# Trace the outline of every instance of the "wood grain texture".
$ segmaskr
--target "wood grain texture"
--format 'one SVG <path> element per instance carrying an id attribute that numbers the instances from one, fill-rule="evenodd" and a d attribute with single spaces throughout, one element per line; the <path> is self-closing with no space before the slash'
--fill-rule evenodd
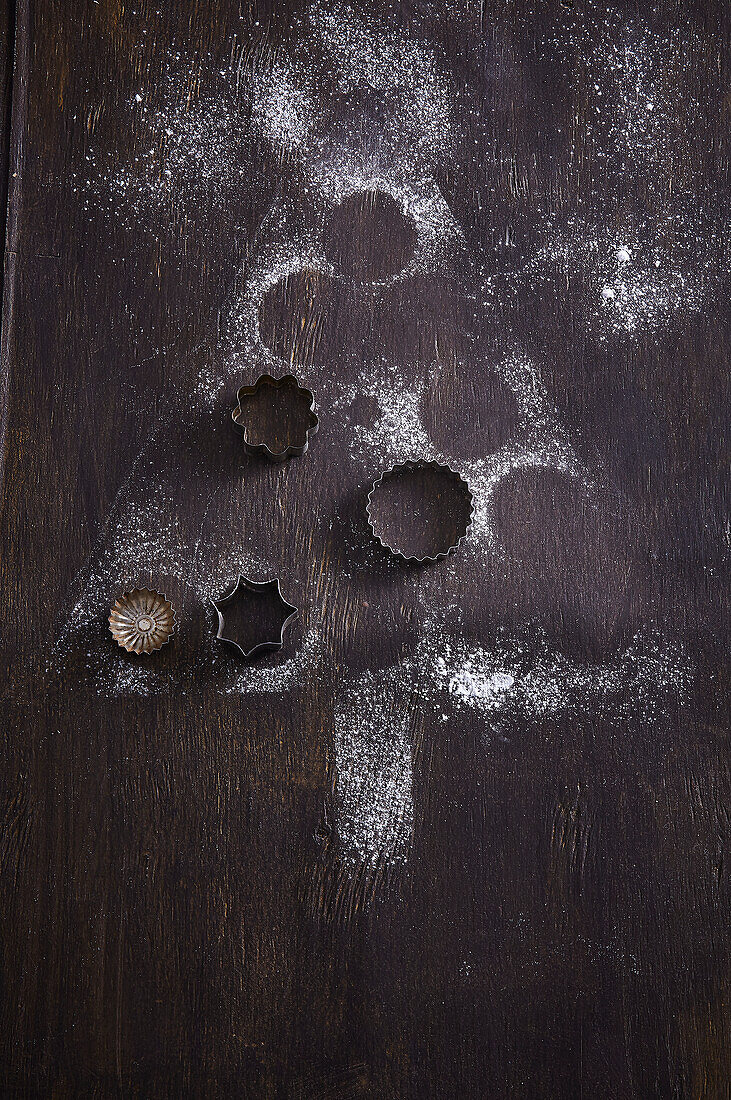
<path id="1" fill-rule="evenodd" d="M 305 3 L 274 3 L 19 0 L 17 17 L 2 342 L 8 389 L 0 526 L 3 683 L 0 786 L 2 1095 L 12 1096 L 384 1098 L 724 1098 L 729 1086 L 728 697 L 728 233 L 729 9 L 714 0 L 641 11 L 642 5 L 383 2 L 341 17 L 359 32 L 351 67 L 379 43 L 378 96 L 335 80 L 336 44 L 310 33 Z M 412 406 L 430 447 L 475 474 L 520 432 L 526 395 L 500 363 L 535 362 L 552 424 L 559 423 L 580 475 L 515 462 L 490 490 L 500 554 L 476 532 L 454 557 L 417 571 L 391 561 L 369 537 L 364 508 L 369 484 L 410 439 L 391 441 Z M 234 653 L 212 652 L 212 597 L 254 563 L 301 609 L 271 670 L 314 645 L 317 658 L 276 691 L 253 690 Z M 280 467 L 246 456 L 230 418 L 237 387 L 253 380 L 270 355 L 314 390 L 322 423 L 307 454 Z M 130 656 L 115 651 L 105 622 L 114 596 L 137 585 L 163 590 L 181 615 L 181 633 L 154 658 L 149 689 Z M 661 149 L 616 153 L 621 84 L 641 38 L 659 51 L 647 78 L 663 121 L 662 88 L 675 89 Z M 297 98 L 311 79 L 321 132 L 308 130 L 296 150 L 256 130 L 251 88 L 272 89 L 290 58 Z M 478 654 L 502 654 L 522 695 L 512 709 L 496 712 L 474 693 Z M 647 300 L 628 311 L 613 263 L 624 232 L 647 250 Z M 358 809 L 393 780 L 388 845 L 359 858 Z M 365 148 L 378 166 L 343 195 L 329 191 L 346 148 Z M 452 141 L 439 153 L 416 139 L 441 112 L 440 87 L 450 91 Z M 409 258 L 437 221 L 451 244 L 411 269 Z M 255 319 L 262 346 L 236 359 L 239 313 Z M 563 695 L 553 710 L 526 686 L 546 667 Z M 637 649 L 637 635 L 661 638 L 657 658 Z M 353 741 L 364 714 L 375 742 Z M 248 291 L 266 269 L 250 317 Z M 442 646 L 449 673 L 434 687 Z M 393 183 L 385 157 L 405 166 Z"/>

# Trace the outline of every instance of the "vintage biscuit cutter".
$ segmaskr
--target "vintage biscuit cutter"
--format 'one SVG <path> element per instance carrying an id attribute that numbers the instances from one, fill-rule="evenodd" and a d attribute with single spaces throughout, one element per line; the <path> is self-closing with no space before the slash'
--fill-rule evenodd
<path id="1" fill-rule="evenodd" d="M 373 484 L 367 498 L 366 511 L 369 526 L 374 537 L 382 547 L 399 560 L 411 564 L 419 564 L 434 563 L 445 558 L 457 550 L 467 535 L 472 525 L 474 510 L 473 495 L 467 482 L 449 466 L 435 460 L 409 459 L 383 472 Z M 373 501 L 382 485 L 406 471 L 429 469 L 438 471 L 450 480 L 454 482 L 465 503 L 465 519 L 463 527 L 454 542 L 433 554 L 415 555 L 389 541 L 382 532 L 377 531 L 373 515 Z"/>
<path id="2" fill-rule="evenodd" d="M 283 598 L 281 593 L 279 578 L 263 582 L 254 581 L 239 574 L 236 583 L 230 593 L 217 600 L 210 600 L 218 616 L 217 639 L 234 648 L 244 659 L 248 660 L 266 651 L 279 651 L 283 646 L 285 629 L 298 614 L 298 609 Z M 281 609 L 281 620 L 274 632 L 279 636 L 272 638 L 265 638 L 252 644 L 243 644 L 227 633 L 224 610 L 244 598 L 245 594 L 267 596 Z"/>
<path id="3" fill-rule="evenodd" d="M 280 462 L 290 457 L 303 455 L 308 449 L 310 436 L 318 430 L 319 420 L 314 411 L 314 398 L 311 391 L 299 385 L 298 381 L 293 375 L 289 374 L 277 379 L 268 374 L 263 374 L 252 385 L 242 386 L 237 392 L 237 405 L 232 414 L 232 419 L 243 432 L 245 450 L 249 455 L 262 456 L 271 461 Z M 290 442 L 283 450 L 276 450 L 265 441 L 252 438 L 252 431 L 244 415 L 245 405 L 256 401 L 259 394 L 266 389 L 279 394 L 285 401 L 289 400 L 289 410 L 293 408 L 293 402 L 301 405 L 308 423 L 304 430 L 304 437 L 301 442 Z"/>

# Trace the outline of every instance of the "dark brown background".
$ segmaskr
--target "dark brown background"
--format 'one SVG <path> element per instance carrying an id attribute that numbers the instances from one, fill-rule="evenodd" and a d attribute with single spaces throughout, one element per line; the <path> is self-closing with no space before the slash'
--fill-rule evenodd
<path id="1" fill-rule="evenodd" d="M 400 323 L 371 334 L 371 321 L 341 309 L 333 330 L 339 340 L 385 342 L 416 364 L 439 340 L 446 364 L 463 339 L 499 349 L 511 335 L 555 366 L 547 379 L 553 398 L 582 441 L 586 458 L 603 460 L 648 537 L 633 544 L 637 584 L 624 596 L 581 589 L 582 562 L 537 560 L 529 598 L 558 644 L 591 660 L 604 658 L 649 616 L 682 637 L 698 665 L 692 701 L 665 716 L 647 739 L 632 724 L 573 717 L 485 756 L 475 723 L 464 717 L 457 737 L 425 722 L 414 775 L 418 825 L 410 872 L 389 881 L 378 869 L 346 882 L 321 828 L 332 779 L 327 735 L 339 667 L 378 668 L 409 647 L 409 621 L 418 615 L 411 574 L 378 564 L 359 574 L 339 537 L 308 533 L 311 507 L 361 515 L 355 485 L 340 499 L 341 470 L 325 463 L 315 499 L 305 471 L 289 477 L 246 465 L 252 525 L 268 523 L 265 489 L 278 491 L 293 545 L 283 558 L 301 598 L 332 598 L 331 667 L 320 683 L 290 700 L 223 698 L 211 676 L 155 700 L 98 697 L 72 660 L 59 678 L 45 672 L 49 646 L 80 562 L 88 556 L 133 458 L 176 400 L 194 354 L 206 341 L 276 185 L 276 166 L 263 150 L 249 188 L 223 202 L 201 202 L 150 227 L 86 210 L 70 186 L 94 130 L 93 107 L 107 105 L 96 140 L 124 159 L 136 140 L 114 107 L 132 95 L 141 76 L 153 88 L 168 46 L 223 57 L 231 31 L 264 25 L 272 52 L 285 39 L 297 4 L 242 5 L 226 0 L 136 5 L 139 13 L 162 10 L 149 44 L 139 51 L 128 4 L 20 0 L 4 9 L 2 187 L 10 180 L 3 291 L 3 371 L 9 385 L 2 506 L 3 701 L 0 852 L 2 875 L 2 1090 L 8 1096 L 460 1097 L 721 1097 L 729 1094 L 728 961 L 727 553 L 723 542 L 729 337 L 727 286 L 701 312 L 635 344 L 606 348 L 573 323 L 577 286 L 555 284 L 550 310 L 518 298 L 477 335 L 460 315 L 460 291 L 432 284 L 387 305 Z M 384 9 L 382 17 L 437 42 L 466 88 L 482 87 L 475 137 L 439 182 L 475 250 L 506 222 L 518 229 L 562 194 L 600 206 L 606 180 L 566 169 L 549 136 L 581 110 L 537 48 L 571 6 L 495 3 L 462 24 L 419 2 Z M 492 595 L 483 576 L 459 577 L 477 637 L 525 614 L 522 568 Z M 666 29 L 686 19 L 707 38 L 709 70 L 728 57 L 729 7 L 710 3 L 666 4 L 660 16 L 626 5 Z M 449 437 L 480 418 L 479 379 L 453 376 L 446 366 L 433 428 Z M 707 113 L 694 169 L 726 197 L 728 100 Z M 324 559 L 356 578 L 346 594 L 313 580 Z M 294 288 L 269 304 L 273 331 L 284 331 L 297 308 Z M 435 565 L 429 598 L 447 598 L 459 557 Z M 484 186 L 498 162 L 511 163 L 526 188 Z M 501 505 L 518 550 L 526 511 L 513 497 Z M 630 180 L 618 201 L 629 211 L 658 201 Z M 490 70 L 482 52 L 498 41 L 511 62 Z M 492 399 L 509 432 L 510 409 Z M 191 523 L 202 504 L 191 491 Z"/>

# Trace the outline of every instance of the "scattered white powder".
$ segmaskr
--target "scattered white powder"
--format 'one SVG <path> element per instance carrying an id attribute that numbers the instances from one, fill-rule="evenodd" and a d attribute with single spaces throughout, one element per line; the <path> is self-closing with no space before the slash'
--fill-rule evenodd
<path id="1" fill-rule="evenodd" d="M 94 680 L 96 689 L 100 696 L 110 698 L 129 696 L 149 697 L 163 693 L 169 685 L 164 677 L 152 667 L 130 662 L 125 664 L 116 653 L 98 662 Z"/>
<path id="2" fill-rule="evenodd" d="M 260 694 L 274 692 L 282 692 L 300 686 L 316 673 L 324 655 L 321 632 L 318 628 L 313 627 L 306 634 L 301 645 L 292 657 L 276 665 L 253 664 L 237 674 L 234 680 L 225 686 L 228 694 Z"/>
<path id="3" fill-rule="evenodd" d="M 504 477 L 517 471 L 537 467 L 543 467 L 561 470 L 582 479 L 582 471 L 575 460 L 565 458 L 560 451 L 548 444 L 544 447 L 535 447 L 527 440 L 524 446 L 509 444 L 488 459 L 467 463 L 456 463 L 455 467 L 467 481 L 473 494 L 474 510 L 471 529 L 465 547 L 466 552 L 500 554 L 501 550 L 494 519 L 494 498 L 496 490 Z"/>
<path id="4" fill-rule="evenodd" d="M 368 364 L 361 373 L 355 387 L 356 394 L 375 398 L 378 403 L 379 413 L 371 426 L 355 425 L 352 429 L 351 453 L 377 477 L 376 466 L 384 468 L 410 458 L 441 459 L 422 422 L 421 406 L 423 397 L 423 386 L 408 385 L 397 365 L 380 362 Z"/>
<path id="5" fill-rule="evenodd" d="M 337 3 L 314 3 L 308 11 L 302 40 L 270 70 L 254 76 L 253 117 L 266 137 L 285 152 L 295 152 L 312 166 L 329 162 L 335 149 L 341 157 L 352 150 L 354 160 L 362 163 L 364 155 L 371 170 L 385 164 L 389 174 L 397 175 L 397 162 L 434 164 L 448 152 L 452 131 L 452 93 L 431 52 L 406 35 L 384 27 L 377 19 L 369 20 L 350 5 Z M 327 101 L 323 96 L 321 88 L 333 86 Z"/>
<path id="6" fill-rule="evenodd" d="M 119 108 L 127 112 L 135 150 L 128 163 L 119 166 L 114 153 L 93 141 L 85 158 L 85 178 L 78 172 L 72 174 L 72 189 L 84 191 L 86 209 L 106 207 L 130 227 L 167 208 L 175 219 L 181 206 L 199 204 L 203 198 L 217 205 L 233 191 L 237 193 L 257 169 L 257 138 L 264 138 L 279 154 L 299 156 L 313 180 L 326 187 L 332 182 L 331 161 L 336 158 L 345 172 L 364 173 L 374 179 L 383 174 L 394 182 L 418 168 L 420 174 L 444 158 L 452 140 L 453 91 L 431 50 L 402 33 L 385 28 L 377 19 L 369 20 L 351 6 L 337 3 L 314 3 L 304 17 L 301 37 L 288 51 L 274 55 L 270 49 L 247 51 L 243 42 L 232 38 L 229 59 L 223 63 L 207 54 L 191 59 L 171 49 L 166 56 L 166 72 L 153 93 L 139 91 Z"/>
<path id="7" fill-rule="evenodd" d="M 413 255 L 400 272 L 375 282 L 371 286 L 391 284 L 417 274 L 448 273 L 458 258 L 465 255 L 464 235 L 434 178 L 430 173 L 419 170 L 396 170 L 392 164 L 389 170 L 368 170 L 335 153 L 322 167 L 322 178 L 318 183 L 321 193 L 329 203 L 336 204 L 358 192 L 381 191 L 391 196 L 401 209 L 406 218 L 411 220 L 416 233 L 416 238 Z"/>
<path id="8" fill-rule="evenodd" d="M 693 58 L 703 53 L 703 44 L 687 25 L 664 34 L 632 18 L 623 24 L 613 19 L 605 22 L 594 44 L 582 33 L 573 39 L 592 78 L 587 83 L 580 69 L 574 67 L 589 98 L 588 132 L 595 144 L 594 155 L 615 171 L 620 168 L 634 176 L 646 175 L 650 186 L 663 187 L 666 181 L 665 173 L 672 172 L 682 154 L 678 146 L 678 119 L 700 118 L 703 105 L 686 80 Z M 704 88 L 710 93 L 708 66 L 704 64 Z M 694 136 L 690 129 L 681 140 L 692 141 Z M 590 28 L 585 22 L 584 33 Z"/>
<path id="9" fill-rule="evenodd" d="M 257 250 L 240 297 L 233 303 L 214 362 L 208 363 L 199 377 L 196 395 L 204 406 L 219 400 L 222 389 L 253 369 L 281 371 L 283 362 L 261 343 L 258 316 L 262 296 L 279 280 L 304 268 L 332 273 L 323 256 L 322 233 L 333 205 L 357 190 L 383 189 L 393 196 L 416 227 L 417 239 L 413 258 L 400 276 L 443 269 L 462 242 L 461 232 L 426 166 L 449 145 L 450 93 L 431 54 L 405 37 L 367 24 L 346 6 L 313 6 L 310 15 L 311 37 L 260 76 L 253 74 L 253 119 L 267 138 L 287 152 L 296 151 L 315 183 L 310 221 L 304 225 L 284 193 L 276 198 L 257 236 Z M 239 122 L 241 66 L 234 63 L 218 75 L 230 85 L 215 104 L 171 77 L 165 87 L 162 106 L 142 108 L 137 122 L 156 138 L 139 165 L 104 175 L 106 185 L 118 200 L 134 179 L 140 201 L 158 199 L 183 184 L 226 183 L 244 173 L 245 128 Z M 187 578 L 188 589 L 200 599 L 216 594 L 230 562 L 216 568 L 201 550 L 202 532 L 192 553 L 184 523 L 178 523 L 174 494 L 160 488 L 151 494 L 143 476 L 125 487 L 95 556 L 97 562 L 82 584 L 82 595 L 65 626 L 59 648 L 78 632 L 124 577 L 163 569 Z M 384 95 L 389 103 L 380 151 L 388 153 L 384 161 L 364 158 L 360 138 L 347 154 L 346 143 L 331 140 L 328 105 L 312 110 L 320 91 L 313 85 L 314 56 L 325 57 L 325 71 L 335 74 L 343 96 L 353 96 L 354 112 L 368 112 L 374 89 Z M 270 677 L 247 670 L 230 690 L 261 690 L 267 683 L 289 685 L 313 653 L 311 640 L 291 663 L 272 667 Z M 125 674 L 124 687 L 152 690 L 153 679 Z M 369 127 L 352 126 L 352 110 L 346 120 L 354 135 L 366 135 Z M 331 398 L 337 398 L 337 381 L 331 382 Z M 299 371 L 304 383 L 312 381 L 307 372 Z"/>
<path id="10" fill-rule="evenodd" d="M 370 364 L 363 370 L 355 388 L 357 393 L 376 398 L 380 412 L 371 426 L 356 425 L 352 429 L 351 453 L 370 478 L 375 478 L 381 469 L 412 458 L 433 459 L 451 466 L 468 482 L 473 495 L 474 511 L 471 530 L 461 553 L 500 553 L 494 522 L 492 503 L 495 491 L 503 478 L 516 470 L 536 466 L 558 468 L 587 483 L 589 475 L 574 453 L 569 435 L 562 426 L 542 382 L 538 366 L 522 353 L 516 352 L 484 367 L 497 371 L 515 396 L 518 412 L 518 424 L 511 440 L 497 451 L 481 459 L 464 460 L 436 448 L 423 422 L 422 408 L 429 380 L 434 381 L 436 366 L 420 384 L 407 383 L 396 366 L 387 363 Z M 349 391 L 336 405 L 337 410 L 353 398 Z"/>
<path id="11" fill-rule="evenodd" d="M 639 631 L 627 649 L 603 663 L 579 663 L 556 651 L 540 631 L 534 630 L 529 638 L 504 636 L 493 649 L 470 645 L 461 638 L 441 633 L 433 624 L 429 626 L 417 652 L 417 661 L 436 651 L 440 654 L 430 663 L 423 664 L 435 687 L 446 691 L 460 705 L 478 711 L 490 726 L 492 719 L 500 719 L 496 728 L 504 733 L 507 719 L 516 728 L 526 721 L 536 723 L 571 713 L 617 720 L 640 718 L 644 725 L 656 719 L 669 704 L 685 699 L 692 683 L 693 664 L 683 648 L 651 630 Z"/>
<path id="12" fill-rule="evenodd" d="M 85 158 L 87 178 L 72 174 L 73 190 L 83 190 L 85 209 L 106 209 L 130 229 L 167 210 L 172 221 L 178 217 L 178 208 L 205 202 L 217 207 L 250 180 L 254 167 L 251 127 L 246 121 L 247 107 L 240 88 L 239 47 L 234 46 L 232 60 L 222 69 L 213 69 L 204 58 L 193 63 L 172 50 L 166 57 L 166 72 L 153 95 L 135 95 L 128 106 L 130 132 L 134 140 L 135 153 L 126 164 L 118 165 L 115 153 L 93 142 Z"/>
<path id="13" fill-rule="evenodd" d="M 522 266 L 515 285 L 543 294 L 555 283 L 581 279 L 589 286 L 585 323 L 603 339 L 621 338 L 639 339 L 701 311 L 731 272 L 730 218 L 720 213 L 719 200 L 700 173 L 708 162 L 707 133 L 702 124 L 710 103 L 723 103 L 725 90 L 714 85 L 714 68 L 708 64 L 708 44 L 686 24 L 665 35 L 635 19 L 623 23 L 615 12 L 605 19 L 583 10 L 565 21 L 562 35 L 549 44 L 573 81 L 583 123 L 584 159 L 595 161 L 602 188 L 602 217 L 578 212 L 540 219 L 533 238 L 538 242 Z M 627 220 L 627 196 L 632 187 L 642 188 L 644 205 L 653 209 L 652 219 Z"/>
<path id="14" fill-rule="evenodd" d="M 395 195 L 422 229 L 415 259 L 405 275 L 446 260 L 460 233 L 432 175 L 433 169 L 448 156 L 453 146 L 455 89 L 432 49 L 342 3 L 315 2 L 301 20 L 301 40 L 275 56 L 267 49 L 248 52 L 234 39 L 226 63 L 204 56 L 191 63 L 179 53 L 170 52 L 159 98 L 142 88 L 126 104 L 138 151 L 126 166 L 93 146 L 87 155 L 87 206 L 108 202 L 115 213 L 143 220 L 145 212 L 167 202 L 172 221 L 184 216 L 186 203 L 199 204 L 203 190 L 215 201 L 249 180 L 255 171 L 257 134 L 285 155 L 296 155 L 313 188 L 332 203 L 360 188 L 378 187 Z M 596 288 L 588 297 L 585 322 L 603 338 L 638 337 L 700 310 L 731 270 L 730 225 L 719 220 L 718 202 L 698 173 L 707 160 L 695 146 L 705 140 L 701 123 L 713 102 L 722 103 L 725 90 L 714 86 L 714 68 L 708 64 L 708 43 L 688 25 L 664 34 L 638 20 L 577 9 L 562 20 L 560 34 L 545 45 L 575 84 L 584 159 L 595 159 L 604 191 L 602 220 L 575 212 L 567 218 L 538 217 L 532 235 L 537 244 L 516 272 L 493 273 L 484 280 L 490 295 L 526 287 L 541 295 L 560 277 L 585 278 Z M 652 222 L 621 227 L 627 189 L 633 181 L 646 189 L 655 212 Z M 208 398 L 222 382 L 210 376 L 201 379 L 201 395 Z M 252 285 L 246 301 L 257 309 Z"/>
<path id="15" fill-rule="evenodd" d="M 76 580 L 78 595 L 53 646 L 48 669 L 56 668 L 75 646 L 85 648 L 87 668 L 93 673 L 101 694 L 153 694 L 171 689 L 170 673 L 157 671 L 152 665 L 133 662 L 115 649 L 106 635 L 106 618 L 116 596 L 142 582 L 165 588 L 166 580 L 184 581 L 186 605 L 208 606 L 210 600 L 230 589 L 239 572 L 254 579 L 269 579 L 273 574 L 272 564 L 264 562 L 241 541 L 228 541 L 224 549 L 218 540 L 206 539 L 207 512 L 200 530 L 191 530 L 174 485 L 161 480 L 156 462 L 157 440 L 153 437 L 120 491 L 89 561 Z M 178 607 L 178 632 L 185 630 L 185 608 Z"/>
<path id="16" fill-rule="evenodd" d="M 300 150 L 310 136 L 317 119 L 318 111 L 316 92 L 306 74 L 300 61 L 285 57 L 278 57 L 273 63 L 270 70 L 255 74 L 252 92 L 252 118 L 262 134 L 271 145 L 290 153 Z"/>
<path id="17" fill-rule="evenodd" d="M 635 339 L 682 322 L 689 314 L 698 313 L 731 271 L 731 256 L 727 233 L 718 230 L 717 218 L 699 205 L 693 214 L 689 200 L 681 199 L 651 222 L 608 226 L 573 217 L 561 228 L 555 219 L 547 221 L 542 243 L 529 258 L 520 276 L 538 290 L 554 284 L 557 279 L 570 283 L 582 279 L 589 288 L 585 321 L 604 341 L 616 336 Z M 617 241 L 631 241 L 631 247 L 617 247 Z"/>
<path id="18" fill-rule="evenodd" d="M 690 312 L 698 312 L 728 268 L 728 256 L 724 256 L 725 247 L 719 249 L 720 241 L 713 239 L 713 229 L 706 225 L 702 243 L 697 236 L 702 227 L 698 220 L 693 228 L 690 219 L 676 212 L 654 228 L 663 241 L 655 247 L 643 243 L 652 239 L 652 231 L 634 234 L 632 252 L 621 250 L 614 261 L 610 253 L 611 245 L 602 245 L 597 254 L 597 278 L 606 282 L 601 294 L 611 303 L 595 320 L 610 334 L 637 335 L 666 326 Z"/>
<path id="19" fill-rule="evenodd" d="M 449 691 L 463 701 L 476 702 L 485 710 L 497 709 L 505 695 L 515 683 L 515 678 L 512 674 L 502 671 L 491 671 L 486 674 L 483 670 L 475 667 L 474 660 L 470 659 L 449 681 Z"/>
<path id="20" fill-rule="evenodd" d="M 529 734 L 529 727 L 568 715 L 640 722 L 651 734 L 653 723 L 672 706 L 685 701 L 692 685 L 694 666 L 684 647 L 652 630 L 640 631 L 626 650 L 599 664 L 579 663 L 556 651 L 538 629 L 525 636 L 504 634 L 491 649 L 469 643 L 434 613 L 425 622 L 411 657 L 379 673 L 368 673 L 338 688 L 332 735 L 336 762 L 335 811 L 338 836 L 345 861 L 353 866 L 398 865 L 409 856 L 413 826 L 413 756 L 419 724 L 435 717 L 445 721 L 456 714 L 453 708 L 445 712 L 445 704 L 477 714 L 484 723 L 483 741 L 487 747 L 493 736 L 506 743 Z M 458 613 L 454 607 L 444 614 Z"/>
<path id="21" fill-rule="evenodd" d="M 171 576 L 188 577 L 192 571 L 193 547 L 184 540 L 176 524 L 169 497 L 161 486 L 155 487 L 154 463 L 149 456 L 142 456 L 136 463 L 128 481 L 118 494 L 102 534 L 98 541 L 90 564 L 82 571 L 78 583 L 81 593 L 70 612 L 54 649 L 57 654 L 64 652 L 72 637 L 89 629 L 89 623 L 98 620 L 101 609 L 111 606 L 115 597 L 149 573 Z M 142 499 L 135 499 L 133 486 L 138 478 L 143 482 L 143 489 L 137 491 Z"/>
<path id="22" fill-rule="evenodd" d="M 341 855 L 347 864 L 372 866 L 378 863 L 391 865 L 405 862 L 410 849 L 413 824 L 413 729 L 414 717 L 399 665 L 383 673 L 367 673 L 354 682 L 336 690 L 337 704 L 333 719 L 333 741 L 336 769 L 335 799 L 337 831 Z"/>
<path id="23" fill-rule="evenodd" d="M 330 270 L 312 234 L 287 225 L 287 206 L 277 201 L 260 232 L 264 238 L 257 258 L 250 269 L 242 294 L 231 303 L 224 324 L 220 343 L 214 358 L 213 369 L 206 367 L 199 376 L 196 393 L 204 404 L 212 405 L 224 390 L 231 390 L 243 379 L 269 372 L 279 376 L 285 367 L 296 372 L 298 379 L 306 385 L 318 381 L 312 370 L 305 370 L 301 364 L 286 363 L 261 341 L 259 326 L 259 306 L 266 292 L 281 280 L 304 269 L 326 273 Z"/>
<path id="24" fill-rule="evenodd" d="M 223 389 L 255 371 L 281 372 L 283 368 L 293 369 L 305 384 L 321 384 L 326 374 L 332 401 L 336 400 L 339 380 L 333 373 L 331 364 L 316 366 L 285 361 L 262 342 L 259 324 L 259 307 L 266 293 L 286 277 L 307 270 L 326 275 L 336 274 L 324 255 L 323 233 L 335 203 L 357 191 L 374 189 L 386 192 L 398 202 L 407 217 L 411 218 L 416 231 L 415 250 L 404 269 L 382 282 L 389 283 L 415 275 L 447 272 L 464 244 L 462 234 L 434 181 L 420 176 L 412 181 L 335 172 L 328 173 L 329 193 L 324 199 L 320 195 L 313 204 L 311 221 L 305 226 L 296 220 L 286 196 L 276 197 L 258 234 L 258 249 L 247 274 L 242 291 L 229 305 L 218 350 L 212 366 L 206 365 L 199 376 L 196 393 L 203 403 L 210 405 L 218 399 Z"/>
<path id="25" fill-rule="evenodd" d="M 451 92 L 437 72 L 433 56 L 407 38 L 368 24 L 345 5 L 315 5 L 308 15 L 309 37 L 291 50 L 289 63 L 283 58 L 253 86 L 253 117 L 269 141 L 289 152 L 296 150 L 309 183 L 310 217 L 304 220 L 285 192 L 277 195 L 257 236 L 257 250 L 240 295 L 230 307 L 213 379 L 208 368 L 200 380 L 199 393 L 205 399 L 215 401 L 221 387 L 245 368 L 282 369 L 282 360 L 261 342 L 258 310 L 265 292 L 285 277 L 305 269 L 336 275 L 324 256 L 323 236 L 336 205 L 357 192 L 380 191 L 392 196 L 416 229 L 415 250 L 403 269 L 382 282 L 391 282 L 417 274 L 444 273 L 464 250 L 464 236 L 429 169 L 436 153 L 445 149 L 451 132 Z M 319 89 L 324 78 L 334 80 L 348 104 L 345 131 L 333 136 L 332 104 L 323 100 Z M 375 120 L 368 115 L 375 92 L 385 95 L 384 106 Z M 306 383 L 317 382 L 320 371 L 295 364 Z M 374 132 L 379 135 L 378 155 L 373 155 L 371 143 Z"/>

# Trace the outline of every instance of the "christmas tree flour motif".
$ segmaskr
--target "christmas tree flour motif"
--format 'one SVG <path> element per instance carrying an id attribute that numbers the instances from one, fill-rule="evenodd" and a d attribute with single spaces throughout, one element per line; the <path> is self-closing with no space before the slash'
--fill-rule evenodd
<path id="1" fill-rule="evenodd" d="M 148 442 L 117 497 L 59 638 L 54 663 L 83 648 L 88 671 L 102 692 L 155 694 L 192 686 L 203 672 L 218 676 L 223 694 L 304 693 L 331 680 L 334 849 L 346 868 L 407 862 L 414 833 L 414 763 L 423 716 L 437 714 L 446 723 L 477 715 L 487 743 L 568 712 L 652 716 L 687 690 L 692 667 L 683 649 L 641 623 L 617 649 L 600 640 L 594 662 L 557 650 L 552 630 L 554 613 L 579 624 L 598 617 L 612 642 L 619 634 L 613 611 L 624 606 L 633 568 L 627 504 L 577 453 L 571 431 L 550 400 L 536 357 L 508 340 L 497 348 L 482 338 L 494 305 L 492 280 L 451 210 L 438 181 L 456 160 L 459 88 L 435 47 L 401 29 L 378 26 L 345 5 L 314 4 L 296 42 L 279 52 L 272 72 L 251 74 L 250 127 L 282 163 L 281 176 L 224 314 L 214 350 L 194 385 Z M 468 484 L 474 511 L 468 536 L 442 572 L 422 571 L 411 576 L 414 616 L 397 656 L 361 658 L 357 645 L 367 645 L 367 624 L 355 639 L 341 637 L 333 610 L 368 597 L 369 575 L 381 568 L 367 532 L 363 502 L 349 511 L 349 500 L 388 468 L 415 459 L 447 465 Z M 292 465 L 270 468 L 245 458 L 229 417 L 237 395 L 262 375 L 288 377 L 315 395 L 322 422 L 314 445 Z M 242 671 L 216 648 L 211 602 L 233 587 L 240 573 L 258 583 L 277 576 L 301 614 L 281 655 Z M 153 582 L 177 607 L 180 627 L 172 670 L 124 665 L 94 624 L 115 595 Z M 547 567 L 529 538 L 508 549 L 516 521 L 510 501 L 520 501 L 521 521 L 542 510 L 547 499 L 556 504 L 556 555 L 580 547 L 575 597 L 536 608 L 521 586 L 523 576 Z M 460 380 L 468 356 L 506 431 L 500 436 L 489 422 L 466 440 L 459 412 L 438 403 L 448 378 Z M 481 636 L 479 615 L 468 621 L 464 607 L 480 608 L 488 590 L 497 607 L 515 607 L 539 625 Z M 341 492 L 322 498 L 324 470 L 339 469 Z M 607 606 L 595 602 L 592 569 L 606 578 Z M 536 252 L 525 267 L 535 275 L 545 262 Z M 294 508 L 294 487 L 311 509 Z"/>

